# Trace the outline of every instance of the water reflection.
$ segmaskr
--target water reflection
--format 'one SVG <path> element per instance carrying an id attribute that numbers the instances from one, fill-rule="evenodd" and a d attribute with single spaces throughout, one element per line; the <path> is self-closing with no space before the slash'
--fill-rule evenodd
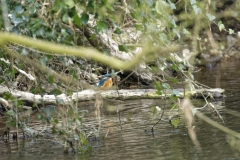
<path id="1" fill-rule="evenodd" d="M 226 141 L 226 134 L 206 123 L 200 119 L 195 118 L 195 130 L 202 149 L 202 154 L 198 153 L 189 137 L 185 126 L 183 117 L 180 117 L 181 125 L 175 130 L 168 122 L 169 110 L 167 110 L 171 105 L 170 101 L 166 103 L 162 100 L 133 100 L 121 102 L 123 101 L 114 102 L 104 101 L 104 106 L 101 110 L 101 128 L 98 139 L 89 138 L 93 148 L 93 152 L 84 155 L 64 154 L 61 145 L 48 138 L 44 138 L 33 140 L 20 141 L 19 146 L 12 139 L 9 143 L 5 143 L 2 139 L 0 142 L 0 151 L 1 159 L 101 159 L 112 159 L 116 160 L 121 159 L 198 159 L 240 159 L 239 151 L 230 146 L 232 139 L 228 136 Z M 218 122 L 238 132 L 240 132 L 240 122 L 238 114 L 239 112 L 240 77 L 239 62 L 229 62 L 218 64 L 211 68 L 204 68 L 194 76 L 202 83 L 214 87 L 225 88 L 227 98 L 216 101 L 212 101 L 215 107 L 219 110 L 225 121 L 225 124 L 223 124 L 211 110 L 207 108 L 203 111 L 205 115 Z M 86 126 L 91 126 L 98 128 L 98 123 L 95 118 L 93 102 L 83 105 L 82 103 L 81 108 L 90 112 L 83 120 Z M 149 114 L 149 110 L 151 106 L 157 106 L 161 107 L 166 105 L 166 111 L 161 122 L 154 127 L 154 135 L 150 132 L 152 127 L 157 121 L 159 117 L 155 117 Z M 192 101 L 196 107 L 201 107 L 205 104 L 203 100 L 195 99 Z M 234 109 L 235 113 L 229 113 Z"/>

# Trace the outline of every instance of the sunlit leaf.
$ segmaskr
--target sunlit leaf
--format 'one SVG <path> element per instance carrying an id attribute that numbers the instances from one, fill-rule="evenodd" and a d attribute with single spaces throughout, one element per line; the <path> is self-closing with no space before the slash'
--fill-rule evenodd
<path id="1" fill-rule="evenodd" d="M 174 18 L 172 17 L 174 16 L 169 15 L 168 18 L 173 27 L 175 27 L 177 26 Z M 173 31 L 174 33 L 179 34 L 177 30 L 175 29 L 177 28 L 174 28 Z M 181 35 L 177 36 L 180 37 L 180 36 Z"/>
<path id="2" fill-rule="evenodd" d="M 172 105 L 171 109 L 178 109 L 176 103 Z"/>
<path id="3" fill-rule="evenodd" d="M 111 5 L 107 5 L 107 8 L 112 11 L 116 11 L 115 10 Z"/>
<path id="4" fill-rule="evenodd" d="M 153 106 L 151 107 L 149 112 L 154 115 L 159 115 L 161 113 L 162 109 L 158 106 Z"/>
<path id="5" fill-rule="evenodd" d="M 210 21 L 213 21 L 216 17 L 215 16 L 208 13 L 206 15 Z"/>
<path id="6" fill-rule="evenodd" d="M 197 108 L 194 108 L 191 110 L 193 114 L 193 116 L 196 114 L 197 110 Z"/>
<path id="7" fill-rule="evenodd" d="M 225 27 L 223 23 L 221 22 L 223 21 L 219 21 L 218 23 L 218 27 L 221 32 L 223 29 L 225 29 Z"/>
<path id="8" fill-rule="evenodd" d="M 200 14 L 202 13 L 201 9 L 196 5 L 192 5 L 192 7 L 194 11 L 195 15 Z"/>
<path id="9" fill-rule="evenodd" d="M 48 60 L 49 59 L 45 56 L 41 58 L 40 61 L 41 65 L 46 66 L 46 64 Z"/>
<path id="10" fill-rule="evenodd" d="M 156 90 L 156 94 L 161 95 L 162 95 L 162 93 L 159 89 L 157 92 Z"/>
<path id="11" fill-rule="evenodd" d="M 21 54 L 22 55 L 28 55 L 29 52 L 28 51 L 26 48 L 23 48 Z"/>
<path id="12" fill-rule="evenodd" d="M 178 78 L 175 78 L 173 77 L 169 79 L 170 81 L 174 83 L 178 83 L 178 81 L 179 83 Z"/>
<path id="13" fill-rule="evenodd" d="M 169 89 L 170 87 L 171 86 L 167 83 L 162 83 L 162 87 L 165 89 Z"/>
<path id="14" fill-rule="evenodd" d="M 168 4 L 169 3 L 172 10 L 176 9 L 176 7 L 174 3 L 173 3 L 169 0 L 168 0 Z"/>
<path id="15" fill-rule="evenodd" d="M 196 0 L 190 0 L 191 5 L 192 5 L 196 4 Z"/>
<path id="16" fill-rule="evenodd" d="M 171 67 L 173 70 L 178 71 L 179 71 L 178 67 L 176 66 L 178 65 L 172 64 Z"/>
<path id="17" fill-rule="evenodd" d="M 234 30 L 230 29 L 229 30 L 229 34 L 233 34 L 234 32 Z"/>
<path id="18" fill-rule="evenodd" d="M 161 15 L 166 16 L 170 13 L 170 5 L 164 0 L 160 0 L 156 1 L 156 5 L 155 8 L 157 13 Z"/>
<path id="19" fill-rule="evenodd" d="M 175 89 L 173 89 L 172 92 L 173 95 L 179 96 L 179 91 Z"/>
<path id="20" fill-rule="evenodd" d="M 65 0 L 64 3 L 70 7 L 68 8 L 73 8 L 75 6 L 75 2 L 72 0 Z"/>
<path id="21" fill-rule="evenodd" d="M 188 35 L 192 34 L 185 28 L 183 30 L 183 34 Z"/>
<path id="22" fill-rule="evenodd" d="M 172 126 L 173 125 L 176 129 L 177 127 L 178 126 L 180 121 L 179 120 L 177 117 L 176 119 L 172 119 L 171 122 Z"/>
<path id="23" fill-rule="evenodd" d="M 134 26 L 136 29 L 137 30 L 141 30 L 143 27 L 143 25 L 139 24 L 134 24 Z"/>

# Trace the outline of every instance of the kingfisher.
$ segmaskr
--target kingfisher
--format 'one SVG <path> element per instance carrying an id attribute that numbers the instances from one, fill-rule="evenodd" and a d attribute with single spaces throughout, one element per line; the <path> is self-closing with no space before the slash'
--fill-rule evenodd
<path id="1" fill-rule="evenodd" d="M 102 88 L 100 89 L 105 89 L 111 87 L 113 84 L 113 82 L 111 74 L 105 74 L 98 84 L 98 87 Z"/>

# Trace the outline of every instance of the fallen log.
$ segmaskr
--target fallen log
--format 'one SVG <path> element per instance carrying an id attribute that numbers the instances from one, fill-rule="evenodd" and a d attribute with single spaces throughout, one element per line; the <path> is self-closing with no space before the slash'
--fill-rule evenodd
<path id="1" fill-rule="evenodd" d="M 9 93 L 14 97 L 28 104 L 45 104 L 43 105 L 51 104 L 55 105 L 58 104 L 65 105 L 69 105 L 73 103 L 71 102 L 81 101 L 85 101 L 94 100 L 97 94 L 100 94 L 103 98 L 110 99 L 126 100 L 133 99 L 157 99 L 165 97 L 170 97 L 174 92 L 174 94 L 179 93 L 175 96 L 177 96 L 182 99 L 186 94 L 188 96 L 197 98 L 205 96 L 213 97 L 217 98 L 224 97 L 223 92 L 224 94 L 224 90 L 219 88 L 211 89 L 197 89 L 194 91 L 185 91 L 185 95 L 183 89 L 166 90 L 164 95 L 159 95 L 156 93 L 157 89 L 140 89 L 128 90 L 124 89 L 118 90 L 85 90 L 78 92 L 73 93 L 70 97 L 65 94 L 55 95 L 37 95 L 32 93 L 20 91 L 18 90 L 12 89 L 2 85 L 0 85 L 0 96 L 3 96 L 4 93 Z"/>

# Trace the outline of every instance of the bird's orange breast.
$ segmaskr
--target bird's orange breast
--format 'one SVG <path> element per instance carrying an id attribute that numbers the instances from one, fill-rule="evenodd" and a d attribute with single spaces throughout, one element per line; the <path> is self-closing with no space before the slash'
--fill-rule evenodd
<path id="1" fill-rule="evenodd" d="M 108 88 L 112 86 L 113 85 L 112 78 L 107 79 L 104 83 L 103 86 L 100 87 L 103 89 Z"/>

